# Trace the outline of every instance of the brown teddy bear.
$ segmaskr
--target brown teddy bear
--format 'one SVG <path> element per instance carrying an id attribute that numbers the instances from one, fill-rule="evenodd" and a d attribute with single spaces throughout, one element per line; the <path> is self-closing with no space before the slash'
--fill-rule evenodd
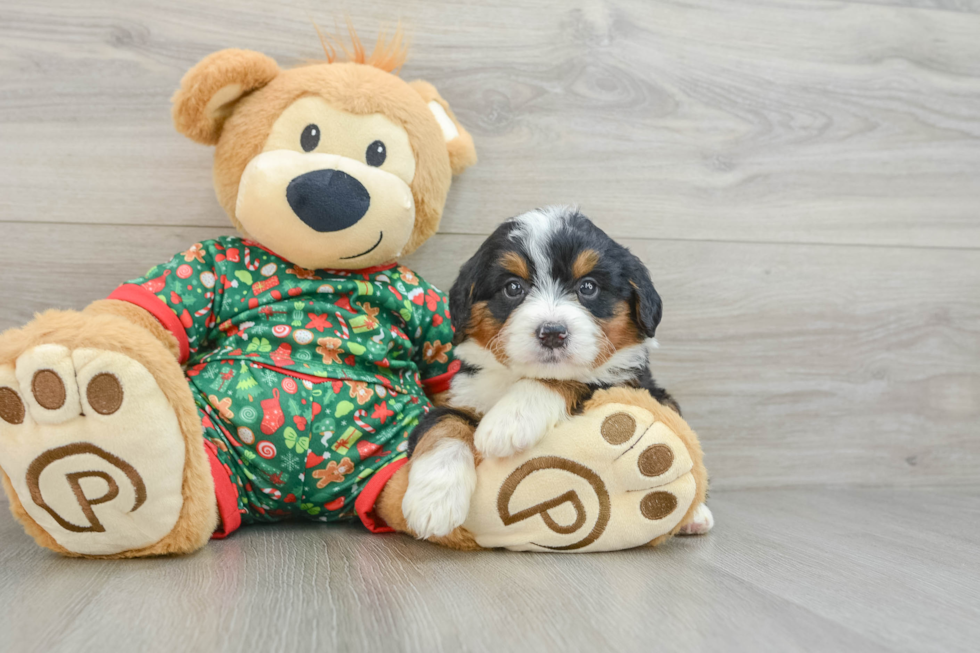
<path id="1" fill-rule="evenodd" d="M 328 522 L 358 516 L 372 531 L 408 530 L 400 509 L 408 478 L 407 437 L 457 370 L 447 297 L 397 261 L 436 233 L 452 178 L 477 160 L 472 139 L 431 84 L 404 81 L 394 74 L 406 56 L 400 36 L 380 40 L 370 56 L 352 32 L 353 47 L 343 62 L 329 49 L 327 61 L 284 70 L 262 53 L 229 49 L 209 55 L 186 74 L 172 102 L 177 131 L 200 143 L 216 146 L 213 177 L 218 200 L 242 235 L 200 242 L 79 312 L 48 310 L 23 328 L 0 334 L 0 466 L 13 513 L 40 545 L 67 555 L 116 558 L 190 552 L 247 524 L 301 517 Z M 522 455 L 554 454 L 568 442 L 591 443 L 612 416 L 627 414 L 638 439 L 656 422 L 668 425 L 678 460 L 671 474 L 681 503 L 667 519 L 641 530 L 643 542 L 674 533 L 703 499 L 705 480 L 696 439 L 683 421 L 648 397 L 610 393 L 596 397 L 590 410 Z M 519 498 L 540 518 L 501 523 L 495 492 L 522 461 L 485 461 L 467 524 L 439 542 L 460 548 L 490 547 L 538 548 L 531 542 L 566 532 L 549 528 L 562 506 L 551 499 L 576 493 L 572 486 L 527 483 Z M 636 545 L 636 516 L 602 514 L 602 492 L 624 493 L 610 453 L 592 452 L 607 468 L 596 498 L 580 500 L 591 550 Z"/>

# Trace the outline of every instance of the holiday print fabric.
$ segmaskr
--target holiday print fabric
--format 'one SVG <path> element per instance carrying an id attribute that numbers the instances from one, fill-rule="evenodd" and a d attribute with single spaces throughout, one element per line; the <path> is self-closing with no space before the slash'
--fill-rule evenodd
<path id="1" fill-rule="evenodd" d="M 205 427 L 205 434 L 218 448 L 218 457 L 239 491 L 239 508 L 244 522 L 277 520 L 294 514 L 325 521 L 353 516 L 354 498 L 372 473 L 405 454 L 408 434 L 430 406 L 423 388 L 439 393 L 460 364 L 452 359 L 452 333 L 446 296 L 407 268 L 396 264 L 357 271 L 305 269 L 285 261 L 257 244 L 234 236 L 197 243 L 168 262 L 121 287 L 114 295 L 156 312 L 161 301 L 177 318 L 170 327 L 178 339 L 185 338 L 190 357 L 183 364 Z"/>
<path id="2" fill-rule="evenodd" d="M 296 515 L 324 522 L 353 517 L 354 500 L 371 475 L 382 467 L 406 455 L 408 435 L 430 406 L 424 397 L 392 391 L 382 384 L 357 381 L 333 380 L 315 383 L 247 362 L 234 360 L 210 363 L 202 370 L 189 370 L 189 379 L 204 427 L 204 435 L 216 445 L 218 458 L 238 490 L 238 508 L 244 523 L 275 521 Z"/>

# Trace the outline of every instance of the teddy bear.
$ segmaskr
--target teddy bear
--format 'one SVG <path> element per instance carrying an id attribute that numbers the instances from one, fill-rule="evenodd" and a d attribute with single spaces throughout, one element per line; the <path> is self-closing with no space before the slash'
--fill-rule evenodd
<path id="1" fill-rule="evenodd" d="M 400 35 L 381 39 L 369 54 L 354 32 L 346 58 L 325 47 L 326 60 L 285 70 L 264 53 L 235 49 L 212 53 L 187 72 L 173 98 L 173 121 L 180 134 L 214 148 L 213 182 L 218 200 L 240 234 L 199 242 L 80 311 L 48 310 L 23 327 L 0 334 L 0 469 L 13 514 L 38 544 L 68 556 L 116 558 L 189 553 L 246 525 L 299 517 L 326 522 L 359 518 L 372 532 L 410 532 L 400 511 L 410 468 L 408 437 L 458 371 L 447 296 L 398 261 L 437 232 L 452 178 L 477 161 L 473 140 L 431 83 L 403 80 L 396 74 L 407 53 Z M 661 541 L 680 529 L 704 497 L 706 478 L 696 437 L 683 420 L 651 398 L 611 391 L 597 394 L 584 415 L 553 431 L 537 446 L 514 459 L 482 462 L 469 518 L 457 532 L 433 541 L 457 548 L 557 549 L 548 542 L 573 533 L 559 523 L 570 507 L 587 534 L 575 550 L 601 550 Z M 611 510 L 634 489 L 621 448 L 651 437 L 670 440 L 675 464 L 662 480 L 677 499 L 668 515 L 643 519 L 637 506 Z M 540 474 L 514 482 L 515 471 L 544 456 L 588 459 L 597 472 L 573 478 Z M 602 436 L 612 422 L 629 431 L 613 447 Z M 503 506 L 501 486 L 511 491 Z"/>

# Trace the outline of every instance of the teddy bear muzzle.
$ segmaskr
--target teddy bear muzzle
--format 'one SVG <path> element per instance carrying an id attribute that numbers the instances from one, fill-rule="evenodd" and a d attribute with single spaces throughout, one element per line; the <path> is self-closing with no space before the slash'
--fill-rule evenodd
<path id="1" fill-rule="evenodd" d="M 371 197 L 364 185 L 353 176 L 341 170 L 331 169 L 319 169 L 299 175 L 289 182 L 286 192 L 287 201 L 295 214 L 308 226 L 318 232 L 335 232 L 351 227 L 364 217 L 370 207 Z"/>
<path id="2" fill-rule="evenodd" d="M 393 260 L 399 255 L 410 237 L 415 223 L 415 204 L 410 185 L 396 175 L 345 156 L 323 153 L 302 153 L 290 150 L 276 149 L 261 153 L 250 161 L 241 177 L 236 205 L 236 215 L 245 233 L 278 254 L 308 269 L 332 268 L 359 269 Z"/>

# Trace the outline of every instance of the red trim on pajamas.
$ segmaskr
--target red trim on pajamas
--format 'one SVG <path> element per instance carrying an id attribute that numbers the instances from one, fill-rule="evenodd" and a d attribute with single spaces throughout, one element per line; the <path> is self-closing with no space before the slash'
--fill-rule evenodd
<path id="1" fill-rule="evenodd" d="M 179 347 L 179 363 L 184 363 L 189 356 L 189 344 L 186 332 L 178 317 L 167 304 L 162 301 L 150 291 L 138 285 L 132 284 L 125 284 L 120 286 L 109 295 L 108 299 L 124 301 L 134 304 L 152 314 L 166 329 L 172 333 L 177 340 Z"/>
<path id="2" fill-rule="evenodd" d="M 389 270 L 394 268 L 398 265 L 397 261 L 365 268 L 353 270 L 333 270 L 328 268 L 327 270 L 331 270 L 335 272 L 351 274 L 372 274 L 376 272 Z"/>
<path id="3" fill-rule="evenodd" d="M 421 382 L 426 393 L 431 397 L 436 394 L 446 391 L 450 389 L 451 380 L 458 370 L 458 366 L 453 366 L 456 368 L 437 376 L 422 380 Z"/>
<path id="4" fill-rule="evenodd" d="M 212 535 L 212 539 L 224 539 L 241 526 L 241 515 L 238 509 L 237 498 L 238 492 L 227 471 L 218 459 L 215 445 L 206 438 L 203 443 L 207 453 L 215 488 L 215 495 L 220 521 L 218 528 Z"/>
<path id="5" fill-rule="evenodd" d="M 374 473 L 355 501 L 355 509 L 357 514 L 366 528 L 373 533 L 383 533 L 394 532 L 393 528 L 389 527 L 374 511 L 375 505 L 383 489 L 392 476 L 408 462 L 408 457 L 396 460 Z"/>

